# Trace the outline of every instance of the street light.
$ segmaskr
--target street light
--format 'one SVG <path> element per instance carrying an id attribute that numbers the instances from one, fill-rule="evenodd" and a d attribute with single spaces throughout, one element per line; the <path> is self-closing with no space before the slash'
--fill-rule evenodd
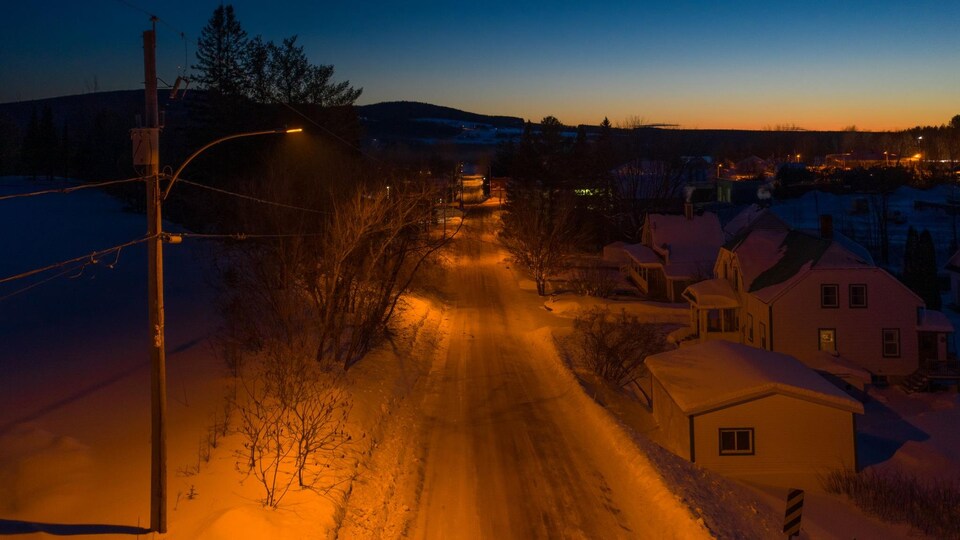
<path id="1" fill-rule="evenodd" d="M 227 136 L 217 139 L 205 145 L 188 157 L 178 169 L 174 172 L 162 198 L 164 200 L 168 197 L 169 193 L 180 174 L 189 163 L 200 154 L 211 147 L 228 140 L 246 137 L 274 134 L 290 134 L 303 132 L 303 128 L 279 128 L 279 129 L 240 133 Z"/>
<path id="2" fill-rule="evenodd" d="M 151 437 L 152 441 L 151 456 L 151 529 L 161 534 L 166 532 L 166 381 L 165 358 L 165 328 L 163 280 L 163 243 L 165 239 L 162 229 L 161 206 L 179 175 L 192 160 L 208 148 L 225 141 L 243 137 L 272 134 L 300 133 L 302 128 L 289 129 L 280 129 L 234 134 L 212 141 L 195 152 L 177 169 L 162 196 L 159 189 L 158 152 L 153 153 L 147 196 L 148 232 L 148 294 L 150 326 L 153 337 L 151 345 Z M 147 110 L 155 109 L 156 90 L 151 103 L 149 96 Z"/>

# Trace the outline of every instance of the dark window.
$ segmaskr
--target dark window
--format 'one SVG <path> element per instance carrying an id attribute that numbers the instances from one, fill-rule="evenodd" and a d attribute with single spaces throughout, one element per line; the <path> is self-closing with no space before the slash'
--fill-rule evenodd
<path id="1" fill-rule="evenodd" d="M 821 308 L 839 308 L 839 286 L 836 284 L 821 284 Z"/>
<path id="2" fill-rule="evenodd" d="M 763 350 L 767 348 L 767 331 L 765 322 L 760 322 L 759 325 L 760 342 L 760 346 Z"/>
<path id="3" fill-rule="evenodd" d="M 721 312 L 719 309 L 711 309 L 707 311 L 707 332 L 718 332 L 722 331 L 722 327 Z"/>
<path id="4" fill-rule="evenodd" d="M 900 329 L 882 329 L 882 335 L 883 357 L 900 357 Z"/>
<path id="5" fill-rule="evenodd" d="M 867 286 L 864 284 L 851 284 L 849 287 L 849 308 L 867 308 Z"/>
<path id="6" fill-rule="evenodd" d="M 720 455 L 752 455 L 755 453 L 754 446 L 754 428 L 719 428 L 719 449 Z"/>
<path id="7" fill-rule="evenodd" d="M 754 342 L 754 319 L 752 314 L 748 314 L 747 319 L 748 326 L 747 329 L 747 337 L 749 342 Z"/>
<path id="8" fill-rule="evenodd" d="M 722 310 L 723 320 L 723 331 L 728 332 L 736 332 L 737 328 L 738 328 L 737 313 L 735 308 L 731 308 Z"/>

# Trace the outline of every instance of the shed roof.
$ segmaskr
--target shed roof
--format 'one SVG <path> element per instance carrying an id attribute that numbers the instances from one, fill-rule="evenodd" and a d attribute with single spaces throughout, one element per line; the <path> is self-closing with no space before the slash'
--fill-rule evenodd
<path id="1" fill-rule="evenodd" d="M 711 268 L 724 241 L 723 232 L 716 214 L 707 212 L 702 215 L 695 215 L 690 218 L 680 215 L 648 214 L 646 226 L 649 230 L 650 245 L 655 249 L 667 252 L 667 263 L 689 263 L 706 264 Z"/>
<path id="2" fill-rule="evenodd" d="M 772 394 L 781 394 L 860 414 L 864 412 L 862 404 L 851 397 L 791 356 L 719 340 L 684 347 L 648 357 L 645 364 L 670 395 L 684 414 L 693 415 L 724 408 Z"/>
<path id="3" fill-rule="evenodd" d="M 939 311 L 924 309 L 921 313 L 917 331 L 927 332 L 950 333 L 954 332 L 954 326 L 945 314 Z"/>
<path id="4" fill-rule="evenodd" d="M 716 278 L 690 285 L 687 289 L 696 301 L 697 306 L 703 308 L 733 308 L 739 306 L 739 300 L 736 292 L 726 279 Z"/>

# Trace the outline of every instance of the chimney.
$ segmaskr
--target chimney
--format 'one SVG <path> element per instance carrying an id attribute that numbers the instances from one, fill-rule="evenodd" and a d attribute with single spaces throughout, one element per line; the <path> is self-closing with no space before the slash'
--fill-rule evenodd
<path id="1" fill-rule="evenodd" d="M 820 234 L 821 238 L 825 239 L 832 240 L 833 236 L 833 230 L 832 215 L 826 214 L 820 216 Z"/>
<path id="2" fill-rule="evenodd" d="M 691 202 L 688 201 L 684 203 L 684 216 L 685 216 L 687 220 L 692 220 L 694 215 L 693 210 L 693 206 Z"/>

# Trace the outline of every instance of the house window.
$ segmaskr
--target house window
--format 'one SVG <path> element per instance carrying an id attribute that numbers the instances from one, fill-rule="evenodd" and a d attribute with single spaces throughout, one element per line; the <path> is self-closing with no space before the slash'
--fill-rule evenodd
<path id="1" fill-rule="evenodd" d="M 821 284 L 821 308 L 839 308 L 839 286 L 836 284 Z"/>
<path id="2" fill-rule="evenodd" d="M 760 346 L 761 349 L 767 349 L 767 335 L 766 324 L 763 322 L 759 322 Z"/>
<path id="3" fill-rule="evenodd" d="M 864 284 L 851 284 L 849 287 L 849 308 L 867 308 L 867 286 Z"/>
<path id="4" fill-rule="evenodd" d="M 720 455 L 755 455 L 754 442 L 754 428 L 719 428 L 719 451 Z"/>
<path id="5" fill-rule="evenodd" d="M 883 329 L 882 332 L 883 357 L 892 358 L 900 357 L 900 329 Z"/>
<path id="6" fill-rule="evenodd" d="M 737 319 L 737 314 L 736 309 L 732 308 L 728 309 L 722 309 L 723 321 L 723 330 L 726 332 L 736 332 L 739 325 Z"/>
<path id="7" fill-rule="evenodd" d="M 752 314 L 747 314 L 747 337 L 748 341 L 752 343 L 754 340 L 754 319 Z"/>
<path id="8" fill-rule="evenodd" d="M 836 330 L 832 328 L 822 328 L 818 330 L 819 340 L 818 348 L 820 351 L 824 351 L 832 353 L 836 353 L 837 350 L 836 345 Z"/>

